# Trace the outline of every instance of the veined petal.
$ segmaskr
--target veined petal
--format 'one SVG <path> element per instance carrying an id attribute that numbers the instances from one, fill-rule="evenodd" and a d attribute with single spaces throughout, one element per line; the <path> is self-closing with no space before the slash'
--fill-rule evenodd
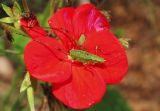
<path id="1" fill-rule="evenodd" d="M 26 64 L 27 69 L 31 75 L 32 76 L 40 80 L 48 82 L 56 83 L 63 82 L 69 78 L 71 74 L 71 63 L 67 62 L 65 62 L 65 59 L 67 59 L 67 55 L 65 53 L 64 47 L 55 40 L 51 38 L 47 37 L 40 37 L 42 38 L 37 38 L 32 41 L 26 46 L 24 54 L 25 66 Z"/>
<path id="2" fill-rule="evenodd" d="M 102 14 L 100 12 L 94 5 L 90 4 L 86 4 L 84 5 L 80 5 L 77 9 L 76 7 L 75 12 L 73 18 L 73 25 L 76 39 L 79 39 L 80 35 L 83 34 L 87 34 L 91 32 L 98 32 L 104 30 L 109 30 L 110 28 L 109 24 L 105 16 Z"/>
<path id="3" fill-rule="evenodd" d="M 61 40 L 65 47 L 69 50 L 73 47 L 74 43 L 73 37 L 72 33 L 73 35 L 73 30 L 72 19 L 73 17 L 74 9 L 70 7 L 66 7 L 68 8 L 63 8 L 58 11 L 54 14 L 52 16 L 49 20 L 48 22 L 53 31 L 54 31 Z"/>
<path id="4" fill-rule="evenodd" d="M 78 41 L 81 34 L 85 34 L 85 35 L 92 32 L 98 32 L 104 30 L 109 30 L 110 28 L 109 24 L 105 16 L 99 12 L 99 11 L 94 5 L 90 4 L 84 4 L 86 5 L 81 5 L 75 9 L 69 7 L 61 9 L 54 14 L 52 16 L 49 21 L 49 24 L 51 27 L 61 40 L 65 47 L 70 50 L 71 49 L 76 47 L 75 44 Z"/>
<path id="5" fill-rule="evenodd" d="M 118 40 L 111 32 L 107 31 L 102 31 L 98 32 L 87 35 L 87 38 L 84 44 L 85 49 L 92 53 L 93 53 L 105 59 L 106 60 L 104 64 L 100 65 L 96 65 L 95 68 L 102 76 L 106 82 L 106 83 L 113 84 L 118 83 L 125 75 L 128 69 L 128 63 L 125 51 L 123 47 L 119 42 Z"/>
<path id="6" fill-rule="evenodd" d="M 90 107 L 95 104 L 101 100 L 105 92 L 106 88 L 106 87 L 105 83 L 103 79 L 95 70 L 90 67 L 85 67 L 81 65 L 75 66 L 77 65 L 72 65 L 72 78 L 64 83 L 62 84 L 53 84 L 53 94 L 61 101 L 66 105 L 75 109 L 82 109 Z"/>

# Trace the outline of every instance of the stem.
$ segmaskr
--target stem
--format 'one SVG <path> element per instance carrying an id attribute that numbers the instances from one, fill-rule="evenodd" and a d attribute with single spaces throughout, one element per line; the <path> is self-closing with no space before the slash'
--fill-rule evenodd
<path id="1" fill-rule="evenodd" d="M 0 28 L 4 28 L 3 29 L 8 31 L 12 33 L 15 33 L 21 35 L 25 37 L 27 37 L 27 35 L 22 31 L 11 26 L 4 23 L 1 23 L 0 21 Z"/>
<path id="2" fill-rule="evenodd" d="M 25 11 L 26 12 L 30 12 L 28 5 L 27 6 L 27 1 L 26 0 L 22 0 L 22 4 Z"/>
<path id="3" fill-rule="evenodd" d="M 52 15 L 54 11 L 55 7 L 55 0 L 50 0 L 50 15 Z"/>
<path id="4" fill-rule="evenodd" d="M 83 4 L 90 3 L 90 0 L 79 0 L 79 4 Z"/>

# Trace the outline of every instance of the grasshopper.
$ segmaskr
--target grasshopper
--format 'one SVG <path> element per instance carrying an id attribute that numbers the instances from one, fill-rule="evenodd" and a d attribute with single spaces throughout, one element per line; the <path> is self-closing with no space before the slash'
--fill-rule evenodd
<path id="1" fill-rule="evenodd" d="M 94 63 L 92 64 L 99 63 L 104 63 L 105 61 L 106 60 L 102 58 L 96 55 L 95 55 L 83 50 L 81 50 L 73 49 L 69 51 L 69 55 L 72 60 L 74 60 L 84 63 Z M 81 46 L 84 42 L 86 38 L 84 34 L 82 34 L 79 39 L 78 44 Z"/>
<path id="2" fill-rule="evenodd" d="M 94 63 L 92 64 L 99 63 L 104 63 L 105 61 L 105 59 L 98 56 L 90 53 L 86 51 L 82 50 L 79 50 L 73 49 L 71 50 L 70 50 L 69 54 L 71 58 L 71 59 L 84 63 Z"/>

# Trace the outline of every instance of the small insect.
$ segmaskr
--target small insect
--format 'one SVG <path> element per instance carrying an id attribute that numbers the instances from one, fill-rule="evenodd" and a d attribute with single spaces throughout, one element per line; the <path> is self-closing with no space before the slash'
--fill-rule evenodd
<path id="1" fill-rule="evenodd" d="M 105 61 L 105 59 L 96 55 L 95 55 L 83 50 L 79 50 L 74 49 L 70 50 L 69 54 L 71 58 L 71 59 L 84 63 L 94 63 L 92 64 L 99 63 L 104 63 Z"/>

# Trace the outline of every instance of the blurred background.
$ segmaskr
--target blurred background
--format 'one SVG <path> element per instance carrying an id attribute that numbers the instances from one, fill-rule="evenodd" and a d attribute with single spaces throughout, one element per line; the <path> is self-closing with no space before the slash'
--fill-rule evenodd
<path id="1" fill-rule="evenodd" d="M 111 30 L 116 34 L 120 36 L 123 36 L 129 39 L 130 46 L 127 50 L 128 59 L 129 63 L 129 70 L 127 75 L 121 82 L 117 87 L 109 87 L 107 94 L 104 99 L 104 103 L 107 101 L 108 106 L 100 104 L 101 110 L 94 108 L 89 111 L 160 111 L 160 0 L 90 0 L 73 0 L 72 6 L 75 6 L 81 3 L 85 3 L 90 2 L 96 5 L 100 9 L 109 13 L 110 17 Z M 23 50 L 29 39 L 16 34 L 12 34 L 13 38 L 14 38 L 13 42 L 10 42 L 7 37 L 11 37 L 0 27 L 0 107 L 0 111 L 29 111 L 25 94 L 19 94 L 19 89 L 25 73 L 25 68 L 23 62 Z M 47 14 L 47 8 L 49 0 L 28 0 L 29 7 L 35 13 L 36 13 L 43 26 L 47 26 L 46 24 L 47 16 L 45 19 L 43 14 Z M 35 103 L 38 111 L 46 111 L 44 110 L 40 110 L 41 98 L 43 98 L 43 91 L 41 94 L 36 92 L 41 92 L 41 88 L 38 88 L 38 91 L 35 91 Z M 0 0 L 0 2 L 8 6 L 12 7 L 14 0 Z M 0 18 L 7 16 L 0 5 Z M 58 6 L 61 7 L 69 5 L 61 2 L 61 1 Z M 16 1 L 21 4 L 21 0 Z M 124 104 L 125 108 L 119 108 L 123 106 Z M 112 101 L 108 101 L 109 98 Z"/>

